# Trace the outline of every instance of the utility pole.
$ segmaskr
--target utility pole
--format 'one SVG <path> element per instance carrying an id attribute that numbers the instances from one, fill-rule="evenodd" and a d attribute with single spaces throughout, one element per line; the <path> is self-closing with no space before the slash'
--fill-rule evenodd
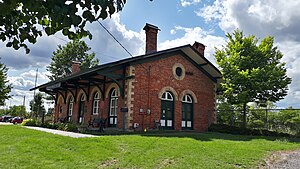
<path id="1" fill-rule="evenodd" d="M 38 71 L 38 67 L 36 70 L 35 84 L 35 88 L 36 88 L 37 81 Z M 34 89 L 34 94 L 33 98 L 34 96 L 33 102 L 34 106 L 36 104 L 35 101 L 35 90 Z M 36 113 L 35 119 L 37 119 L 37 115 Z M 38 112 L 37 111 L 37 113 L 38 113 Z M 32 116 L 32 115 L 31 114 L 31 116 Z M 34 116 L 34 115 L 33 114 L 33 116 Z"/>
<path id="2" fill-rule="evenodd" d="M 26 111 L 25 104 L 25 100 L 26 96 L 24 94 L 23 103 L 23 116 L 26 116 L 25 115 L 25 109 Z M 24 118 L 25 117 L 23 117 L 23 118 Z"/>

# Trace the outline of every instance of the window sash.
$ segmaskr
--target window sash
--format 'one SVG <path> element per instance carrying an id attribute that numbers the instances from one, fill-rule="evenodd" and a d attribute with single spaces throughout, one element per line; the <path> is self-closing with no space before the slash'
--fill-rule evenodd
<path id="1" fill-rule="evenodd" d="M 98 100 L 94 100 L 93 105 L 93 114 L 98 114 L 99 112 L 99 104 L 100 100 L 96 99 Z"/>
<path id="2" fill-rule="evenodd" d="M 69 107 L 68 116 L 72 116 L 73 108 L 73 103 L 71 103 L 73 102 L 69 103 Z"/>
<path id="3" fill-rule="evenodd" d="M 117 101 L 118 103 L 118 98 L 114 97 L 112 97 L 110 101 L 110 116 L 117 116 L 117 107 L 118 109 Z"/>

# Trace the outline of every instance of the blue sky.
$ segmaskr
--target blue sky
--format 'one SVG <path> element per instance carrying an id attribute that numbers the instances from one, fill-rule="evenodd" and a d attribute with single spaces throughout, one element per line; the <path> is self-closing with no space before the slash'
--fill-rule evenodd
<path id="1" fill-rule="evenodd" d="M 300 1 L 288 0 L 249 0 L 245 1 L 237 0 L 167 0 L 161 1 L 155 0 L 151 2 L 148 0 L 128 0 L 123 10 L 119 14 L 115 14 L 110 18 L 100 22 L 134 55 L 144 54 L 145 44 L 145 35 L 142 29 L 147 22 L 158 26 L 161 30 L 158 35 L 158 50 L 161 50 L 182 45 L 193 44 L 195 40 L 206 45 L 205 56 L 213 63 L 215 63 L 213 56 L 215 48 L 221 48 L 226 42 L 225 34 L 232 31 L 237 28 L 242 29 L 246 35 L 254 35 L 260 38 L 270 35 L 275 37 L 275 44 L 281 50 L 284 55 L 282 61 L 287 63 L 288 76 L 292 77 L 293 81 L 289 88 L 288 96 L 283 100 L 277 103 L 277 107 L 283 107 L 292 106 L 299 109 L 300 97 L 300 70 L 297 69 L 300 64 L 300 15 L 299 11 L 300 5 Z M 63 45 L 69 40 L 58 33 L 53 36 L 42 36 L 35 45 L 30 45 L 31 53 L 27 56 L 24 50 L 17 51 L 5 47 L 5 43 L 0 42 L 0 53 L 1 61 L 9 67 L 8 77 L 14 88 L 10 94 L 18 95 L 7 101 L 7 106 L 12 105 L 22 105 L 22 96 L 26 95 L 26 103 L 28 111 L 29 109 L 29 102 L 32 98 L 33 92 L 28 90 L 34 86 L 35 70 L 39 68 L 38 81 L 38 85 L 48 81 L 47 76 L 46 66 L 50 64 L 52 52 L 56 49 L 59 44 Z M 88 24 L 88 28 L 94 36 L 92 40 L 85 39 L 85 40 L 102 64 L 125 58 L 130 57 L 103 29 L 98 23 Z"/>

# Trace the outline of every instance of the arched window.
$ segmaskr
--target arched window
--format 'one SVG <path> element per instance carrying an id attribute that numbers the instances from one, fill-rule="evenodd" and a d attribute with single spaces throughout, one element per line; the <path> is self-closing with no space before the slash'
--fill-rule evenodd
<path id="1" fill-rule="evenodd" d="M 193 100 L 191 96 L 189 95 L 184 95 L 182 101 L 182 128 L 185 129 L 191 129 L 189 130 L 193 129 Z"/>
<path id="2" fill-rule="evenodd" d="M 182 102 L 187 103 L 193 103 L 192 97 L 189 95 L 184 95 L 183 98 Z"/>
<path id="3" fill-rule="evenodd" d="M 85 106 L 85 96 L 83 93 L 80 98 L 79 106 L 79 110 L 78 123 L 83 123 L 84 122 L 84 118 Z"/>
<path id="4" fill-rule="evenodd" d="M 99 113 L 100 97 L 99 92 L 97 92 L 94 94 L 93 101 L 93 110 L 92 114 L 95 115 L 97 115 Z"/>
<path id="5" fill-rule="evenodd" d="M 70 123 L 72 119 L 73 109 L 74 99 L 72 95 L 69 99 L 68 106 L 68 110 L 67 119 Z"/>
<path id="6" fill-rule="evenodd" d="M 166 91 L 166 92 L 162 94 L 161 101 L 161 120 L 160 118 L 161 127 L 163 127 L 165 129 L 174 129 L 174 98 L 172 93 L 168 91 Z"/>
<path id="7" fill-rule="evenodd" d="M 110 103 L 109 118 L 109 126 L 115 127 L 117 123 L 117 117 L 118 101 L 118 92 L 114 87 L 111 91 L 110 96 Z"/>
<path id="8" fill-rule="evenodd" d="M 161 100 L 162 98 L 162 100 L 173 101 L 173 96 L 170 92 L 166 91 L 168 92 L 163 93 Z"/>

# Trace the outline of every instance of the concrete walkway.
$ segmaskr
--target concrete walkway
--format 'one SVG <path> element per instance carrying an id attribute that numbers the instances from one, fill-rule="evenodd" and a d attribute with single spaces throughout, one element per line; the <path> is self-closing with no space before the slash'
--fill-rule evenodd
<path id="1" fill-rule="evenodd" d="M 88 134 L 84 134 L 71 132 L 64 131 L 51 129 L 39 127 L 25 126 L 23 126 L 29 129 L 32 129 L 46 132 L 59 135 L 72 137 L 75 138 L 93 137 L 98 137 L 93 135 Z"/>
<path id="2" fill-rule="evenodd" d="M 0 125 L 13 125 L 13 123 L 5 122 L 0 122 Z"/>

